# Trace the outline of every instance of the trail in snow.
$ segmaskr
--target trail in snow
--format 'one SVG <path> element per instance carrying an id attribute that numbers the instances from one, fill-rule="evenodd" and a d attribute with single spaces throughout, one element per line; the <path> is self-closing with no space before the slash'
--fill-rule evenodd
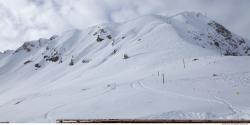
<path id="1" fill-rule="evenodd" d="M 225 118 L 233 116 L 241 116 L 242 114 L 245 115 L 249 115 L 246 117 L 250 117 L 250 113 L 246 112 L 243 111 L 238 108 L 237 108 L 227 101 L 217 96 L 213 96 L 209 94 L 210 96 L 214 98 L 215 99 L 210 99 L 202 97 L 193 96 L 185 95 L 171 91 L 170 89 L 166 89 L 166 87 L 164 90 L 152 88 L 153 87 L 149 87 L 141 82 L 142 81 L 146 81 L 146 79 L 141 79 L 143 80 L 138 81 L 140 88 L 145 89 L 147 89 L 157 93 L 162 93 L 168 96 L 177 96 L 191 99 L 193 100 L 204 101 L 212 103 L 216 103 L 225 105 L 231 112 L 229 115 L 228 113 L 221 115 L 223 114 L 214 114 L 210 116 L 218 115 L 215 117 L 220 118 Z M 212 79 L 205 77 L 200 77 L 200 79 L 194 78 L 196 79 L 184 79 L 187 80 L 194 81 L 199 80 L 197 81 L 202 81 L 202 79 L 207 79 L 214 80 L 214 78 Z M 229 75 L 225 75 L 222 77 L 216 78 L 217 80 L 220 79 L 224 79 L 228 80 L 229 78 Z M 179 113 L 175 112 L 168 112 L 170 113 L 166 113 L 169 115 L 173 113 L 176 115 Z M 183 115 L 186 113 L 182 112 L 178 112 L 181 113 L 178 115 Z M 169 80 L 173 83 L 177 83 L 179 82 Z M 231 75 L 230 73 L 230 76 L 234 76 L 235 75 Z M 239 75 L 242 77 L 244 77 L 245 76 Z M 247 74 L 249 74 L 248 71 Z M 180 80 L 185 80 L 183 79 L 182 79 Z M 239 74 L 238 72 L 237 74 Z M 177 81 L 179 81 L 178 79 Z M 169 82 L 168 84 L 170 84 Z M 207 114 L 206 112 L 205 114 Z M 198 115 L 197 113 L 196 115 Z M 225 77 L 226 76 L 228 77 Z"/>
<path id="2" fill-rule="evenodd" d="M 54 122 L 54 119 L 51 119 L 49 116 L 49 114 L 56 110 L 65 106 L 67 105 L 65 104 L 61 105 L 55 107 L 48 111 L 44 114 L 44 118 L 48 120 L 50 122 Z"/>
<path id="3" fill-rule="evenodd" d="M 221 98 L 217 96 L 213 97 L 219 102 L 223 104 L 228 107 L 228 109 L 233 113 L 227 115 L 229 116 L 232 115 L 230 116 L 242 114 L 249 115 L 250 118 L 250 113 L 246 112 L 243 111 L 238 108 L 224 99 Z"/>
<path id="4" fill-rule="evenodd" d="M 218 101 L 205 98 L 198 97 L 194 96 L 185 95 L 171 91 L 170 89 L 167 89 L 163 91 L 164 90 L 153 89 L 155 88 L 147 87 L 146 85 L 139 81 L 140 85 L 144 86 L 142 87 L 144 88 L 151 91 L 158 93 L 161 93 L 167 96 L 171 96 L 171 97 L 175 96 L 179 97 L 186 98 L 193 100 L 201 101 L 210 102 L 218 103 Z"/>

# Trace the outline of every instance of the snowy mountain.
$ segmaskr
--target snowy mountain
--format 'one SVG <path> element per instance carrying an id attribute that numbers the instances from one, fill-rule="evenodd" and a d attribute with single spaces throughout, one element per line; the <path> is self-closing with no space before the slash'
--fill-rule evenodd
<path id="1" fill-rule="evenodd" d="M 41 39 L 24 43 L 21 47 L 14 51 L 10 50 L 0 54 L 0 121 L 21 122 L 53 122 L 57 119 L 118 118 L 191 119 L 250 119 L 250 70 L 249 66 L 250 60 L 250 41 L 231 32 L 215 21 L 199 13 L 185 12 L 170 17 L 155 15 L 144 16 L 122 23 L 112 23 L 90 27 L 84 30 L 74 30 L 66 32 L 59 36 L 55 35 L 48 39 Z"/>

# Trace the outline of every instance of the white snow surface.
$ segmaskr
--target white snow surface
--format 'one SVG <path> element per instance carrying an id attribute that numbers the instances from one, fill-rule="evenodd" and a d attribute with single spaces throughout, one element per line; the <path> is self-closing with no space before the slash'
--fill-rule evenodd
<path id="1" fill-rule="evenodd" d="M 66 32 L 60 36 L 54 36 L 49 39 L 40 39 L 36 41 L 27 42 L 17 50 L 0 53 L 0 122 L 54 122 L 59 119 L 182 119 L 250 119 L 250 74 L 249 41 L 223 29 L 215 29 L 219 27 L 209 18 L 199 13 L 185 12 L 169 17 L 154 15 L 143 16 L 127 22 L 116 24 L 107 24 L 91 27 L 84 30 L 74 30 Z M 129 59 L 124 59 L 124 54 L 128 55 Z"/>

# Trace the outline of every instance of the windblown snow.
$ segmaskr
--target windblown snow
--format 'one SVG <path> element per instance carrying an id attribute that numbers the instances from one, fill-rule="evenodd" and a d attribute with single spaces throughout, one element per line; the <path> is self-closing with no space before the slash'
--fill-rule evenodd
<path id="1" fill-rule="evenodd" d="M 144 16 L 122 23 L 113 23 L 95 26 L 82 30 L 74 30 L 66 32 L 59 36 L 55 35 L 48 39 L 40 39 L 36 41 L 27 42 L 15 51 L 10 50 L 0 54 L 0 122 L 54 122 L 58 119 L 102 119 L 106 118 L 119 119 L 213 119 L 250 119 L 250 49 L 250 41 L 231 32 L 222 25 L 199 13 L 185 12 L 170 17 L 155 15 Z"/>

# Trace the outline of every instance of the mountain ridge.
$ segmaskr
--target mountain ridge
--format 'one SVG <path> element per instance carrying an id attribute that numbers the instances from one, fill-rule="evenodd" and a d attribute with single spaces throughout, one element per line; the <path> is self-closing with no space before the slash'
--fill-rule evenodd
<path id="1" fill-rule="evenodd" d="M 144 20 L 148 18 L 150 21 L 150 18 L 157 19 L 163 19 L 160 21 L 167 23 L 175 22 L 176 20 L 173 19 L 180 17 L 183 18 L 188 18 L 196 16 L 198 17 L 201 16 L 203 21 L 209 25 L 217 30 L 222 33 L 222 35 L 226 35 L 225 33 L 223 34 L 223 31 L 231 35 L 228 36 L 234 35 L 236 35 L 235 34 L 231 32 L 222 25 L 218 23 L 210 18 L 200 13 L 192 12 L 186 11 L 188 12 L 183 12 L 176 14 L 172 16 L 168 16 L 154 15 L 148 15 L 142 16 L 138 18 L 132 19 L 131 20 L 120 23 L 107 23 L 100 25 L 92 26 L 86 29 L 93 29 L 97 27 L 102 27 L 113 25 L 120 25 L 135 21 L 140 20 L 140 22 L 139 23 L 143 22 L 141 20 Z M 23 46 L 27 43 L 34 42 L 38 42 L 43 39 L 46 40 L 50 40 L 55 39 L 53 35 L 52 37 L 48 39 L 42 38 L 39 40 L 29 41 L 25 42 L 22 46 Z M 245 38 L 240 37 L 245 41 L 250 41 Z M 82 31 L 78 29 L 77 29 L 74 31 Z M 5 50 L 8 51 L 15 51 L 13 50 Z M 66 32 L 62 34 L 64 34 L 70 31 L 66 31 Z M 200 27 L 203 27 L 207 25 L 204 25 Z M 56 35 L 56 37 L 60 37 L 58 36 Z M 4 51 L 5 52 L 0 52 L 2 53 L 6 52 Z M 238 34 L 237 37 L 239 37 Z M 73 31 L 75 30 L 70 30 Z M 227 36 L 223 36 L 225 37 Z M 216 29 L 217 28 L 219 29 Z M 220 30 L 222 31 L 219 31 Z"/>

